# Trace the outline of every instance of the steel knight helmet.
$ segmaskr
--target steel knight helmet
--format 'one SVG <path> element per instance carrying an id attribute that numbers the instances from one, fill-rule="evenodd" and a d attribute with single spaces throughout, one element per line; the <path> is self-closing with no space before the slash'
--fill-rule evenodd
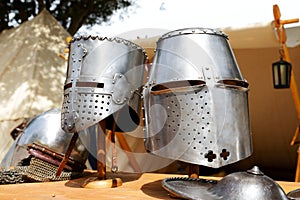
<path id="1" fill-rule="evenodd" d="M 143 82 L 144 65 L 147 57 L 143 48 L 131 42 L 121 38 L 94 37 L 93 36 L 73 38 L 70 44 L 69 58 L 67 76 L 64 88 L 64 100 L 62 112 L 62 127 L 67 132 L 74 132 L 82 130 L 104 119 L 108 121 L 115 118 L 112 114 L 115 114 L 118 110 L 117 130 L 126 132 L 132 130 L 139 124 L 140 104 L 140 99 Z"/>
<path id="2" fill-rule="evenodd" d="M 82 173 L 86 167 L 85 165 L 88 155 L 88 151 L 85 147 L 89 141 L 89 137 L 88 130 L 84 130 L 80 132 L 80 140 L 77 141 L 72 151 L 69 159 L 65 167 L 61 176 L 56 177 L 56 172 L 59 165 L 64 156 L 70 142 L 72 135 L 70 134 L 65 134 L 60 125 L 61 117 L 61 113 L 60 109 L 56 108 L 47 111 L 35 117 L 28 122 L 15 141 L 2 161 L 0 166 L 6 170 L 9 170 L 11 166 L 20 174 L 26 178 L 35 181 L 65 180 L 70 178 L 75 174 Z"/>
<path id="3" fill-rule="evenodd" d="M 252 145 L 250 132 L 248 106 L 248 84 L 243 78 L 225 33 L 213 29 L 201 28 L 187 28 L 166 33 L 158 41 L 155 55 L 150 72 L 149 79 L 144 90 L 145 128 L 145 147 L 152 153 L 164 157 L 216 168 L 238 161 L 251 155 L 252 151 Z"/>

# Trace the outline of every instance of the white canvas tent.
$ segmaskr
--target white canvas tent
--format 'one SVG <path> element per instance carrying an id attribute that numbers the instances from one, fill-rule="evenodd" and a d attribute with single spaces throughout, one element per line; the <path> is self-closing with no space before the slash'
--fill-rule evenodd
<path id="1" fill-rule="evenodd" d="M 52 16 L 46 9 L 33 19 L 24 23 L 18 27 L 5 31 L 0 34 L 0 122 L 0 159 L 1 161 L 13 141 L 10 135 L 10 131 L 22 122 L 23 119 L 32 117 L 54 107 L 61 107 L 63 96 L 63 83 L 65 79 L 66 67 L 66 62 L 58 56 L 58 53 L 63 53 L 67 46 L 65 41 L 69 34 Z"/>

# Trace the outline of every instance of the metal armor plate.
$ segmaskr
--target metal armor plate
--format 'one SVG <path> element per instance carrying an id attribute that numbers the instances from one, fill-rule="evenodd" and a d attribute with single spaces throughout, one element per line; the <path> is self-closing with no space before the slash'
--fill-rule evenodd
<path id="1" fill-rule="evenodd" d="M 85 37 L 73 38 L 70 44 L 70 49 L 67 76 L 64 88 L 64 101 L 62 111 L 62 128 L 67 132 L 74 132 L 82 130 L 104 119 L 109 119 L 113 118 L 117 123 L 119 130 L 124 132 L 134 129 L 139 123 L 139 117 L 141 105 L 140 99 L 143 82 L 144 65 L 147 58 L 145 51 L 137 45 L 129 41 L 119 38 L 94 37 L 89 36 Z M 113 115 L 118 111 L 119 118 Z"/>
<path id="2" fill-rule="evenodd" d="M 189 28 L 170 32 L 162 36 L 157 43 L 157 47 L 149 78 L 144 90 L 145 128 L 145 146 L 153 154 L 164 157 L 216 168 L 241 160 L 251 155 L 252 151 L 252 146 L 249 121 L 248 100 L 248 84 L 242 76 L 235 58 L 228 41 L 226 33 L 212 29 L 200 28 Z"/>

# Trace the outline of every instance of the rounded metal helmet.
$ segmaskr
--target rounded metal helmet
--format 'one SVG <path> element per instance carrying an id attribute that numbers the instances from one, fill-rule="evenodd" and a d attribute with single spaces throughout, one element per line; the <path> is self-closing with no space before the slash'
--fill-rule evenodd
<path id="1" fill-rule="evenodd" d="M 166 33 L 158 40 L 156 51 L 150 71 L 149 79 L 144 89 L 145 129 L 145 146 L 151 153 L 164 157 L 216 168 L 238 161 L 251 155 L 252 149 L 249 120 L 248 101 L 248 85 L 241 73 L 225 33 L 213 29 L 203 28 L 187 28 Z"/>
<path id="2" fill-rule="evenodd" d="M 45 112 L 35 117 L 29 121 L 22 131 L 22 133 L 18 136 L 10 149 L 2 161 L 0 166 L 8 171 L 12 167 L 18 170 L 22 174 L 29 177 L 33 180 L 38 181 L 53 180 L 70 179 L 72 172 L 77 173 L 81 173 L 86 168 L 85 164 L 88 156 L 88 151 L 85 146 L 89 140 L 87 130 L 82 131 L 80 132 L 81 136 L 77 141 L 69 159 L 64 169 L 65 173 L 63 173 L 61 177 L 55 177 L 56 171 L 69 145 L 72 136 L 71 134 L 67 134 L 62 130 L 60 125 L 61 117 L 60 109 L 56 108 Z"/>
<path id="3" fill-rule="evenodd" d="M 140 103 L 140 99 L 143 82 L 144 65 L 147 57 L 143 48 L 131 42 L 121 38 L 94 37 L 89 36 L 83 37 L 73 38 L 70 44 L 68 70 L 64 88 L 64 100 L 62 112 L 62 128 L 67 132 L 74 132 L 82 130 L 104 119 L 109 122 L 113 120 L 117 122 L 117 128 L 121 131 L 125 132 L 134 129 L 139 123 Z M 118 118 L 113 116 L 118 110 Z"/>
<path id="4" fill-rule="evenodd" d="M 168 178 L 163 180 L 162 183 L 163 188 L 170 192 L 174 196 L 186 199 L 211 200 L 288 200 L 288 197 L 278 183 L 277 183 L 272 179 L 261 172 L 257 166 L 254 166 L 251 170 L 240 172 L 236 172 L 228 175 L 224 177 L 218 181 L 205 179 L 179 178 Z"/>

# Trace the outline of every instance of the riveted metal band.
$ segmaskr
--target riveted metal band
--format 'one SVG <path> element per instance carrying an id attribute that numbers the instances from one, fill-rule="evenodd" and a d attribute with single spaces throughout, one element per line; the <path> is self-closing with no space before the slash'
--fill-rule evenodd
<path id="1" fill-rule="evenodd" d="M 116 37 L 107 37 L 95 36 L 90 35 L 86 36 L 80 36 L 72 38 L 73 39 L 69 42 L 72 43 L 76 41 L 83 40 L 88 40 L 90 39 L 94 40 L 107 41 L 121 43 L 132 48 L 142 51 L 147 58 L 147 56 L 146 51 L 140 46 L 128 40 L 122 38 Z"/>
<path id="2" fill-rule="evenodd" d="M 161 36 L 161 38 L 157 41 L 160 42 L 162 40 L 172 37 L 180 35 L 195 34 L 206 34 L 217 35 L 225 37 L 227 40 L 229 36 L 222 31 L 210 28 L 183 28 L 185 29 L 180 29 L 169 32 Z"/>

